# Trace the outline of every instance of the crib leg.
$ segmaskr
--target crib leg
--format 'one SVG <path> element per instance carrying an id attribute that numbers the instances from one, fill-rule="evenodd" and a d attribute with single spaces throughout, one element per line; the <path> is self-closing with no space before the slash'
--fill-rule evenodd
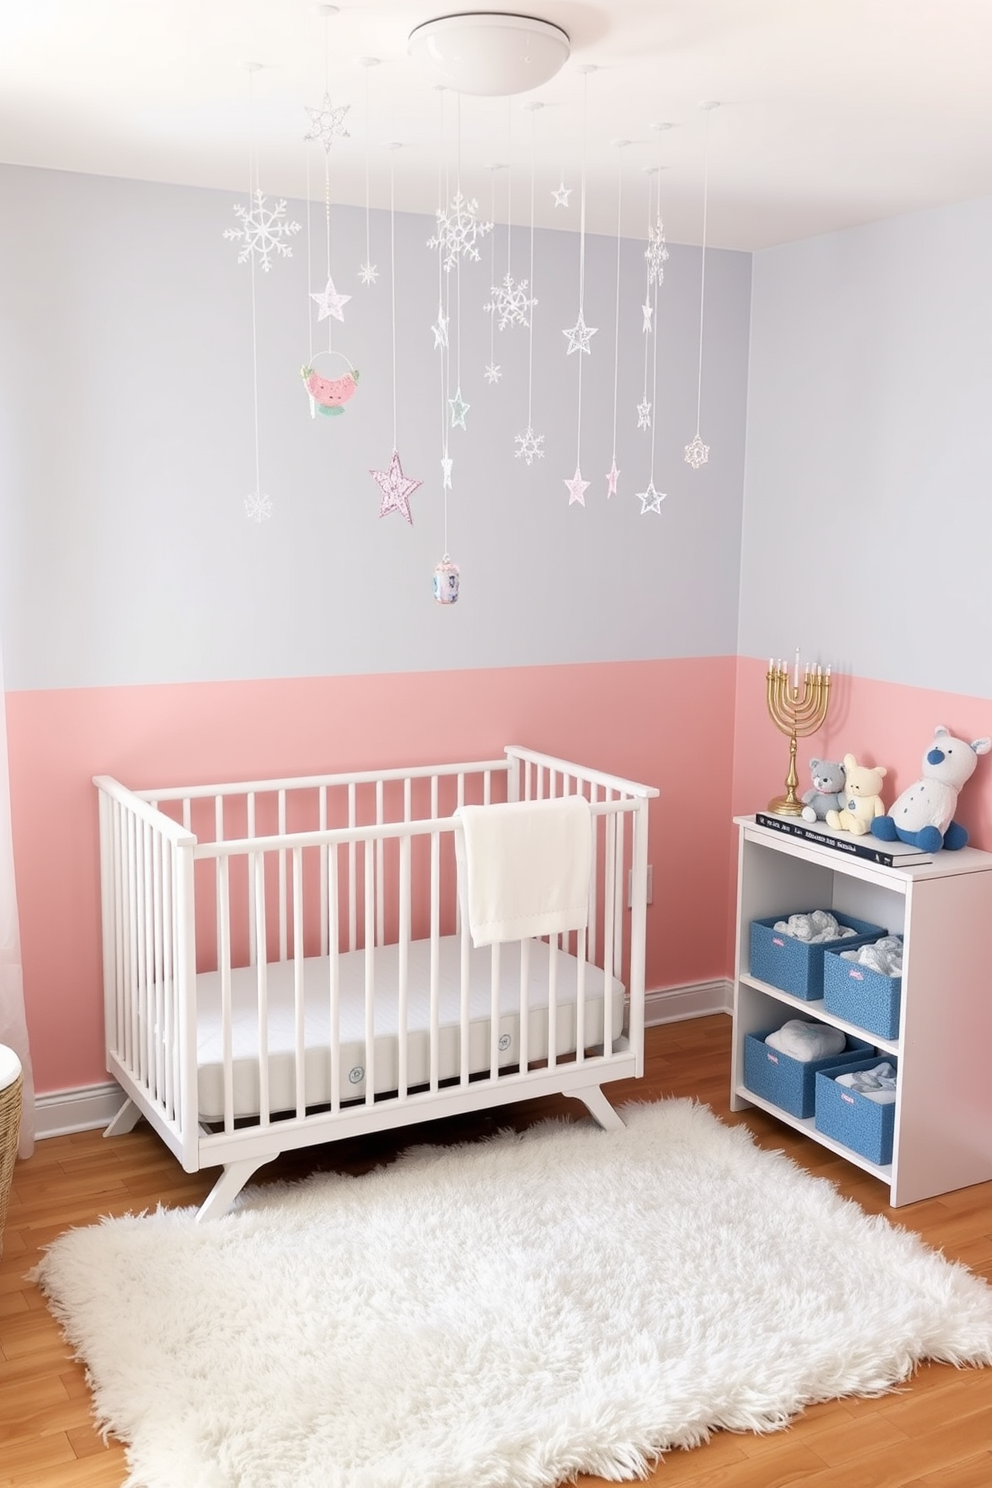
<path id="1" fill-rule="evenodd" d="M 134 1102 L 128 1097 L 103 1132 L 104 1137 L 111 1137 L 128 1133 L 134 1128 L 141 1116 L 141 1112 Z"/>
<path id="2" fill-rule="evenodd" d="M 197 1222 L 220 1216 L 226 1212 L 245 1184 L 249 1180 L 256 1170 L 272 1159 L 275 1154 L 271 1154 L 261 1159 L 246 1159 L 225 1165 L 219 1178 L 198 1211 L 196 1217 Z"/>
<path id="3" fill-rule="evenodd" d="M 602 1129 L 608 1131 L 621 1130 L 625 1128 L 625 1123 L 604 1094 L 600 1086 L 593 1086 L 580 1090 L 567 1092 L 584 1104 L 593 1118 Z"/>

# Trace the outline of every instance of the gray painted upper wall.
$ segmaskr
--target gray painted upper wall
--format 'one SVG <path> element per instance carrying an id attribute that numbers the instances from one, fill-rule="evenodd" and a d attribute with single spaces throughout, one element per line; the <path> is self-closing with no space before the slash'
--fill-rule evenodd
<path id="1" fill-rule="evenodd" d="M 443 550 L 440 360 L 430 328 L 438 307 L 437 256 L 426 247 L 434 219 L 396 216 L 397 443 L 406 472 L 425 481 L 411 499 L 414 521 L 378 516 L 379 492 L 368 471 L 388 464 L 393 445 L 388 215 L 372 214 L 372 254 L 381 278 L 367 289 L 356 278 L 365 250 L 365 213 L 343 207 L 332 210 L 332 269 L 338 290 L 353 295 L 333 340 L 361 371 L 360 389 L 341 417 L 312 419 L 299 371 L 311 344 L 326 345 L 307 294 L 325 282 L 323 209 L 310 210 L 311 278 L 305 230 L 293 239 L 293 257 L 256 276 L 261 482 L 275 509 L 269 522 L 248 522 L 242 503 L 254 486 L 250 272 L 222 231 L 235 224 L 237 194 L 3 166 L 6 226 L 0 242 L 0 613 L 9 690 L 720 655 L 736 651 L 751 257 L 717 250 L 707 254 L 702 436 L 712 446 L 710 463 L 694 473 L 682 458 L 695 429 L 700 260 L 698 250 L 672 246 L 660 297 L 655 486 L 668 493 L 660 515 L 640 513 L 651 464 L 651 434 L 636 428 L 644 377 L 644 243 L 622 243 L 616 498 L 605 499 L 613 439 L 615 239 L 587 239 L 585 322 L 599 328 L 590 357 L 568 356 L 562 330 L 577 318 L 579 249 L 576 232 L 536 234 L 533 421 L 547 454 L 529 468 L 515 454 L 514 436 L 527 426 L 527 330 L 495 331 L 502 383 L 488 385 L 490 251 L 461 271 L 461 386 L 470 408 L 466 429 L 450 431 L 455 483 L 449 499 L 449 550 L 462 569 L 462 601 L 446 610 L 431 599 L 431 573 Z M 583 360 L 581 459 L 587 506 L 569 506 L 564 482 L 576 470 L 578 361 Z M 527 233 L 513 234 L 513 274 L 527 275 Z M 505 228 L 496 228 L 496 278 L 505 271 Z M 305 223 L 305 204 L 290 203 L 290 216 Z"/>
<path id="2" fill-rule="evenodd" d="M 992 525 L 988 414 L 992 404 L 992 199 L 981 199 L 897 218 L 761 252 L 754 258 L 739 652 L 755 657 L 789 654 L 796 648 L 859 676 L 981 697 L 992 696 L 988 594 Z"/>

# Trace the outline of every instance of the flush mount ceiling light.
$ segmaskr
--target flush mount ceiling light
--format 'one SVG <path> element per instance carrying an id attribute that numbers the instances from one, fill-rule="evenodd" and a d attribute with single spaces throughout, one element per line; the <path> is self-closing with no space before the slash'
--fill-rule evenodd
<path id="1" fill-rule="evenodd" d="M 443 16 L 420 25 L 409 35 L 408 53 L 426 68 L 438 85 L 463 93 L 498 96 L 512 95 L 541 86 L 558 72 L 570 55 L 569 36 L 556 25 L 528 16 L 488 12 Z"/>

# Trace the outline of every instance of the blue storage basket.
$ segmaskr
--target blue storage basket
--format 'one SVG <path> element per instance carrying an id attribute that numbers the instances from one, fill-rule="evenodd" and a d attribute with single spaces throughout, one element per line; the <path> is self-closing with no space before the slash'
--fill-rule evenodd
<path id="1" fill-rule="evenodd" d="M 870 1032 L 884 1038 L 897 1039 L 900 1028 L 902 977 L 888 977 L 869 967 L 847 960 L 837 951 L 828 951 L 824 959 L 823 996 L 825 1009 Z"/>
<path id="2" fill-rule="evenodd" d="M 870 1059 L 818 1071 L 815 1084 L 815 1127 L 819 1131 L 857 1152 L 879 1166 L 887 1166 L 892 1160 L 895 1112 L 895 1102 L 880 1104 L 851 1088 L 837 1083 L 835 1075 L 853 1070 L 874 1068 L 885 1061 L 897 1068 L 895 1056 L 876 1056 Z"/>
<path id="3" fill-rule="evenodd" d="M 744 1045 L 744 1086 L 751 1092 L 774 1104 L 795 1117 L 812 1118 L 815 1107 L 815 1076 L 819 1070 L 837 1067 L 847 1060 L 853 1065 L 859 1064 L 871 1050 L 872 1046 L 864 1041 L 847 1035 L 847 1049 L 819 1060 L 800 1061 L 764 1043 L 770 1028 L 765 1033 L 745 1036 Z"/>
<path id="4" fill-rule="evenodd" d="M 750 930 L 750 975 L 803 1000 L 810 1001 L 823 997 L 823 967 L 826 950 L 852 949 L 886 935 L 884 928 L 843 913 L 836 914 L 839 923 L 855 930 L 855 936 L 811 945 L 785 933 L 775 931 L 774 926 L 780 920 L 789 918 L 787 913 L 751 921 Z"/>

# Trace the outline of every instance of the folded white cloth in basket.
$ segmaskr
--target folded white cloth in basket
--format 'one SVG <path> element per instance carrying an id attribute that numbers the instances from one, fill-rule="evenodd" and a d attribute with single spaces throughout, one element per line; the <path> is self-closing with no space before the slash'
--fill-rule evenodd
<path id="1" fill-rule="evenodd" d="M 846 1048 L 846 1037 L 843 1032 L 831 1026 L 798 1020 L 789 1020 L 779 1029 L 766 1036 L 765 1043 L 799 1061 L 808 1062 L 839 1053 Z"/>
<path id="2" fill-rule="evenodd" d="M 462 912 L 467 918 L 475 947 L 583 928 L 587 925 L 591 853 L 591 814 L 588 801 L 583 796 L 571 795 L 551 800 L 460 807 L 456 813 L 464 830 L 455 833 Z"/>

